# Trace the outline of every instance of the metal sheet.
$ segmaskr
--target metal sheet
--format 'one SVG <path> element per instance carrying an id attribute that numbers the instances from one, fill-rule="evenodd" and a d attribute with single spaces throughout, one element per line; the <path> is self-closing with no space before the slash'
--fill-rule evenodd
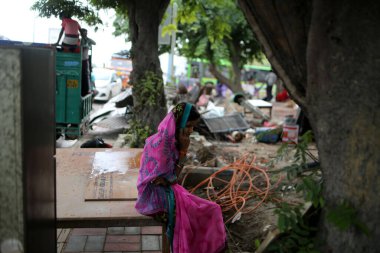
<path id="1" fill-rule="evenodd" d="M 237 113 L 237 114 L 228 115 L 221 117 L 209 118 L 205 118 L 203 119 L 205 123 L 209 129 L 211 133 L 225 133 L 238 130 L 245 130 L 251 127 L 249 125 L 245 120 L 242 115 Z"/>

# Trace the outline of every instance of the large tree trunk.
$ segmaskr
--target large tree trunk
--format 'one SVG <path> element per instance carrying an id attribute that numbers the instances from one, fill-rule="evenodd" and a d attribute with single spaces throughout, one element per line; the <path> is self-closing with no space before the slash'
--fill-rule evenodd
<path id="1" fill-rule="evenodd" d="M 152 131 L 156 130 L 159 123 L 167 113 L 166 102 L 162 77 L 162 73 L 158 56 L 158 28 L 164 13 L 170 1 L 168 0 L 157 0 L 153 1 L 147 0 L 131 0 L 126 2 L 128 11 L 130 33 L 132 44 L 131 54 L 133 67 L 133 71 L 131 75 L 131 82 L 133 86 L 134 112 L 135 118 L 138 122 L 142 122 L 149 126 Z M 154 73 L 156 77 L 147 82 L 147 75 Z M 147 97 L 147 89 L 150 90 Z"/>
<path id="2" fill-rule="evenodd" d="M 306 52 L 308 31 L 310 23 L 311 7 L 311 0 L 266 1 L 254 0 L 239 0 L 239 4 L 258 39 L 263 46 L 266 55 L 274 69 L 284 82 L 285 86 L 294 100 L 305 109 L 306 83 L 307 83 L 306 68 Z"/>
<path id="3" fill-rule="evenodd" d="M 357 252 L 380 252 L 380 199 L 378 195 L 380 188 L 380 123 L 380 59 L 380 5 L 378 1 L 365 2 L 355 1 L 326 1 L 282 0 L 276 1 L 238 0 L 250 24 L 262 43 L 269 59 L 293 97 L 308 113 L 317 142 L 324 180 L 324 196 L 327 210 L 340 204 L 343 200 L 349 202 L 358 213 L 357 218 L 368 227 L 371 234 L 368 238 L 363 232 L 353 227 L 342 232 L 326 220 L 324 212 L 318 233 L 324 244 L 320 249 L 324 252 L 344 253 Z"/>

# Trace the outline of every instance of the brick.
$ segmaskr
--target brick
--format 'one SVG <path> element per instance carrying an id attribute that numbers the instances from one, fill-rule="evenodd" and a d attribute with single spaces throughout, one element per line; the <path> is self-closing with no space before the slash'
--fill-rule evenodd
<path id="1" fill-rule="evenodd" d="M 91 251 L 102 251 L 104 246 L 105 237 L 104 235 L 102 236 L 88 236 L 87 241 L 85 246 L 85 250 L 86 252 Z"/>
<path id="2" fill-rule="evenodd" d="M 142 238 L 142 249 L 143 251 L 154 250 L 160 250 L 160 240 L 159 242 L 160 236 L 154 235 L 143 235 Z"/>
<path id="3" fill-rule="evenodd" d="M 124 234 L 125 230 L 124 227 L 111 227 L 107 228 L 107 234 L 116 234 L 120 235 Z"/>
<path id="4" fill-rule="evenodd" d="M 139 227 L 125 227 L 125 232 L 123 233 L 128 234 L 140 234 L 141 232 L 141 228 Z"/>
<path id="5" fill-rule="evenodd" d="M 104 251 L 130 251 L 140 251 L 140 243 L 107 243 L 107 241 L 104 247 Z"/>
<path id="6" fill-rule="evenodd" d="M 60 242 L 57 242 L 57 253 L 59 253 L 63 252 L 64 243 Z"/>
<path id="7" fill-rule="evenodd" d="M 142 227 L 141 230 L 141 234 L 145 234 L 143 235 L 150 234 L 154 235 L 158 234 L 162 234 L 162 227 L 160 226 L 145 226 L 147 227 Z"/>
<path id="8" fill-rule="evenodd" d="M 140 235 L 109 235 L 108 237 L 107 235 L 106 242 L 109 243 L 140 243 Z"/>
<path id="9" fill-rule="evenodd" d="M 70 234 L 71 229 L 61 229 L 61 230 L 58 236 L 57 242 L 60 242 L 58 243 L 62 242 L 62 243 L 66 242 L 67 239 L 69 234 Z"/>
<path id="10" fill-rule="evenodd" d="M 68 252 L 80 252 L 84 250 L 85 245 L 87 238 L 87 236 L 80 236 L 74 235 L 76 236 L 70 236 L 70 237 L 64 250 L 65 253 Z"/>
<path id="11" fill-rule="evenodd" d="M 74 228 L 76 229 L 72 229 L 71 235 L 90 235 L 88 236 L 97 235 L 106 235 L 106 233 L 107 229 L 105 228 Z"/>

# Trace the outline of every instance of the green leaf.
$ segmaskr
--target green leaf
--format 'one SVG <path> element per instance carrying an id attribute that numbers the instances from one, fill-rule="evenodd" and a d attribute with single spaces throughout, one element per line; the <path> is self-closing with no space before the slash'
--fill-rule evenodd
<path id="1" fill-rule="evenodd" d="M 166 34 L 170 35 L 175 32 L 177 32 L 177 26 L 174 24 L 171 24 L 167 25 L 163 27 L 161 36 L 164 37 L 165 37 Z"/>
<path id="2" fill-rule="evenodd" d="M 261 243 L 259 239 L 255 239 L 254 244 L 255 242 L 255 248 L 258 249 L 260 247 Z"/>
<path id="3" fill-rule="evenodd" d="M 281 232 L 284 232 L 286 229 L 286 220 L 284 215 L 280 214 L 279 213 L 278 220 L 278 227 Z"/>

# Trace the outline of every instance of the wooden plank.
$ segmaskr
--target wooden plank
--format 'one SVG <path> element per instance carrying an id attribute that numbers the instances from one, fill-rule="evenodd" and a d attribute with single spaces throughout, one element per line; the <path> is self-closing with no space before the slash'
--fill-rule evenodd
<path id="1" fill-rule="evenodd" d="M 85 196 L 85 201 L 90 201 L 113 200 L 115 201 L 120 200 L 137 200 L 137 181 L 138 171 L 134 170 L 124 174 L 114 173 L 116 172 L 107 173 L 103 173 L 94 177 L 88 179 L 86 191 Z"/>
<path id="2" fill-rule="evenodd" d="M 137 200 L 137 184 L 138 172 L 141 155 L 141 153 L 138 153 L 133 156 L 130 152 L 121 151 L 119 152 L 96 152 L 93 162 L 91 174 L 88 179 L 85 195 L 85 201 L 100 200 Z"/>
<path id="3" fill-rule="evenodd" d="M 124 157 L 134 158 L 139 161 L 142 149 L 90 149 L 70 149 L 58 148 L 56 152 L 57 170 L 57 226 L 62 228 L 77 227 L 106 227 L 110 226 L 135 225 L 150 223 L 154 223 L 153 218 L 139 214 L 134 207 L 136 202 L 134 200 L 112 201 L 85 201 L 85 194 L 87 183 L 92 171 L 95 153 L 100 152 L 124 152 Z"/>

